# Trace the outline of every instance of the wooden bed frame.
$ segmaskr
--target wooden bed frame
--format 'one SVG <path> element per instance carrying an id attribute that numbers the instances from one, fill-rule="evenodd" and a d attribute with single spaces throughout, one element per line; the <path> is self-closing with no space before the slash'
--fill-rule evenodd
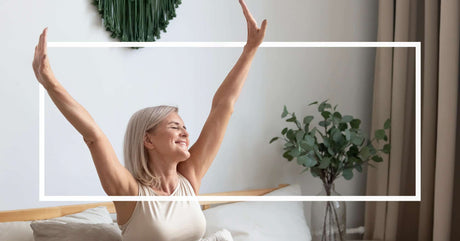
<path id="1" fill-rule="evenodd" d="M 68 215 L 84 211 L 84 210 L 100 206 L 105 206 L 110 213 L 116 213 L 115 208 L 113 202 L 100 202 L 102 203 L 97 203 L 74 205 L 61 206 L 30 209 L 16 210 L 10 211 L 0 211 L 0 222 L 27 221 L 47 219 Z M 274 188 L 227 192 L 206 194 L 200 195 L 201 196 L 260 196 L 281 188 L 288 186 L 288 184 L 280 184 L 278 187 Z M 229 201 L 205 201 L 200 203 L 203 210 L 210 208 L 210 206 L 216 204 L 233 203 Z"/>

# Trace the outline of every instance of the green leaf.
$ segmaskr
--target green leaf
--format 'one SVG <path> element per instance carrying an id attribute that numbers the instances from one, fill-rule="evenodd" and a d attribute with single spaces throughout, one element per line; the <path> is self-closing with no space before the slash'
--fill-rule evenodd
<path id="1" fill-rule="evenodd" d="M 287 133 L 288 129 L 289 128 L 284 128 L 281 133 L 283 135 L 285 135 Z"/>
<path id="2" fill-rule="evenodd" d="M 306 168 L 299 174 L 302 174 L 309 170 L 308 166 L 307 168 Z"/>
<path id="3" fill-rule="evenodd" d="M 346 180 L 349 180 L 353 178 L 353 172 L 352 170 L 354 169 L 350 168 L 346 168 L 348 169 L 344 169 L 342 174 Z"/>
<path id="4" fill-rule="evenodd" d="M 342 134 L 340 134 L 342 133 L 338 131 L 333 134 L 333 138 L 334 142 L 339 143 L 341 143 L 343 140 L 344 139 Z"/>
<path id="5" fill-rule="evenodd" d="M 328 130 L 328 134 L 329 132 L 330 136 L 332 136 L 336 133 L 341 131 L 337 128 L 333 126 Z"/>
<path id="6" fill-rule="evenodd" d="M 320 114 L 322 115 L 324 119 L 328 119 L 330 116 L 332 114 L 328 111 L 324 111 Z"/>
<path id="7" fill-rule="evenodd" d="M 319 130 L 315 127 L 313 128 L 312 128 L 308 134 L 312 136 L 315 136 L 317 131 Z"/>
<path id="8" fill-rule="evenodd" d="M 283 145 L 286 147 L 294 147 L 295 145 L 295 144 L 291 142 L 287 142 Z"/>
<path id="9" fill-rule="evenodd" d="M 287 108 L 285 104 L 283 110 L 283 111 L 281 115 L 281 118 L 283 118 L 287 116 L 289 114 Z"/>
<path id="10" fill-rule="evenodd" d="M 292 149 L 289 153 L 290 156 L 294 157 L 298 157 L 300 155 L 301 151 L 300 152 L 299 148 L 296 148 Z"/>
<path id="11" fill-rule="evenodd" d="M 315 105 L 313 104 L 318 104 L 318 101 L 316 101 L 311 103 L 307 106 Z"/>
<path id="12" fill-rule="evenodd" d="M 291 129 L 289 129 L 286 134 L 286 136 L 290 141 L 294 141 L 296 137 L 293 130 Z"/>
<path id="13" fill-rule="evenodd" d="M 348 159 L 348 161 L 344 163 L 354 164 L 356 163 L 360 163 L 361 161 L 360 159 L 353 156 L 350 156 Z"/>
<path id="14" fill-rule="evenodd" d="M 330 108 L 331 108 L 330 104 L 327 103 L 328 100 L 325 101 L 324 101 L 318 106 L 318 110 L 319 112 L 323 112 L 325 109 Z"/>
<path id="15" fill-rule="evenodd" d="M 354 129 L 358 129 L 361 122 L 362 121 L 358 119 L 354 119 L 350 122 L 350 126 Z"/>
<path id="16" fill-rule="evenodd" d="M 279 137 L 275 137 L 271 139 L 269 143 L 270 144 L 275 141 L 279 139 Z"/>
<path id="17" fill-rule="evenodd" d="M 305 166 L 308 167 L 312 167 L 316 165 L 317 163 L 317 161 L 313 158 L 311 156 L 307 156 L 307 162 L 303 164 L 307 165 Z"/>
<path id="18" fill-rule="evenodd" d="M 297 157 L 297 163 L 300 165 L 304 165 L 306 167 L 310 167 L 315 166 L 317 162 L 313 158 L 312 159 L 310 155 L 306 154 L 307 155 L 304 155 Z"/>
<path id="19" fill-rule="evenodd" d="M 297 163 L 300 165 L 304 165 L 307 161 L 307 157 L 308 159 L 307 155 L 301 155 L 303 156 L 298 156 L 297 159 Z"/>
<path id="20" fill-rule="evenodd" d="M 303 141 L 300 141 L 299 145 L 307 152 L 311 151 L 313 149 L 312 147 L 308 145 L 306 141 L 302 140 Z"/>
<path id="21" fill-rule="evenodd" d="M 331 157 L 327 157 L 323 158 L 323 159 L 318 167 L 318 168 L 322 169 L 325 169 L 329 166 Z"/>
<path id="22" fill-rule="evenodd" d="M 312 116 L 306 116 L 305 118 L 304 116 L 303 122 L 306 126 L 307 125 L 311 123 L 311 121 L 315 118 Z"/>
<path id="23" fill-rule="evenodd" d="M 287 159 L 289 160 L 287 161 L 292 161 L 294 157 L 293 157 L 290 155 L 289 154 L 290 151 L 285 151 L 287 152 L 283 153 L 283 157 Z"/>
<path id="24" fill-rule="evenodd" d="M 354 145 L 350 147 L 347 153 L 348 156 L 355 156 L 359 154 L 359 150 L 358 150 L 357 146 Z"/>
<path id="25" fill-rule="evenodd" d="M 286 122 L 296 122 L 297 121 L 295 113 L 292 113 L 292 114 L 291 118 L 287 119 L 286 118 Z"/>
<path id="26" fill-rule="evenodd" d="M 382 158 L 379 156 L 376 155 L 372 157 L 372 161 L 373 160 L 376 162 L 383 162 L 383 158 Z"/>
<path id="27" fill-rule="evenodd" d="M 391 119 L 387 119 L 385 123 L 384 124 L 384 129 L 389 129 L 391 126 Z"/>
<path id="28" fill-rule="evenodd" d="M 362 173 L 362 166 L 360 165 L 356 165 L 355 168 L 358 172 Z"/>
<path id="29" fill-rule="evenodd" d="M 301 140 L 303 140 L 305 133 L 303 130 L 299 130 L 301 131 L 297 131 L 296 136 L 297 143 L 300 143 Z"/>
<path id="30" fill-rule="evenodd" d="M 327 148 L 329 148 L 330 147 L 330 143 L 328 139 L 326 138 L 324 138 L 323 141 L 324 146 Z"/>
<path id="31" fill-rule="evenodd" d="M 349 141 L 350 141 L 350 132 L 348 129 L 344 131 L 345 137 L 346 140 Z"/>
<path id="32" fill-rule="evenodd" d="M 375 148 L 372 144 L 369 144 L 368 147 L 371 155 L 375 155 L 377 152 Z"/>
<path id="33" fill-rule="evenodd" d="M 320 170 L 317 168 L 310 168 L 311 175 L 314 177 L 316 177 L 320 176 Z"/>
<path id="34" fill-rule="evenodd" d="M 331 123 L 328 119 L 327 121 L 320 121 L 319 124 L 320 126 L 325 127 L 329 126 Z"/>
<path id="35" fill-rule="evenodd" d="M 375 138 L 378 140 L 383 140 L 385 136 L 385 130 L 383 129 L 378 129 L 380 130 L 376 130 L 375 133 Z"/>
<path id="36" fill-rule="evenodd" d="M 363 140 L 363 138 L 359 135 L 353 132 L 351 132 L 351 138 L 350 142 L 355 145 L 360 146 L 362 144 Z"/>
<path id="37" fill-rule="evenodd" d="M 385 144 L 382 151 L 387 154 L 389 154 L 391 149 L 391 145 L 389 144 Z"/>
<path id="38" fill-rule="evenodd" d="M 324 158 L 323 157 L 319 151 L 319 150 L 318 146 L 315 145 L 313 149 L 315 154 L 316 154 L 316 156 L 320 161 Z"/>
<path id="39" fill-rule="evenodd" d="M 334 112 L 333 117 L 338 119 L 342 119 L 342 115 L 338 112 Z"/>
<path id="40" fill-rule="evenodd" d="M 345 131 L 346 130 L 348 126 L 347 123 L 339 123 L 339 126 L 338 127 L 340 131 Z"/>
<path id="41" fill-rule="evenodd" d="M 370 152 L 369 148 L 366 146 L 362 148 L 359 154 L 360 158 L 363 160 L 367 160 L 370 156 L 371 155 Z"/>
<path id="42" fill-rule="evenodd" d="M 314 137 L 313 137 L 309 135 L 305 135 L 304 140 L 307 142 L 305 143 L 311 147 L 313 147 L 315 145 L 315 141 Z"/>
<path id="43" fill-rule="evenodd" d="M 353 116 L 347 115 L 342 117 L 342 122 L 347 123 L 352 121 L 353 120 Z"/>

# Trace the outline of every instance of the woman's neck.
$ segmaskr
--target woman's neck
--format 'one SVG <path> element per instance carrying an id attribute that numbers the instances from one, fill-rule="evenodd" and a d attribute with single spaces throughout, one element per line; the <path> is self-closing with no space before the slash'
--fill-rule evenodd
<path id="1" fill-rule="evenodd" d="M 174 191 L 178 184 L 179 180 L 177 169 L 178 162 L 162 160 L 157 158 L 157 159 L 149 161 L 149 168 L 151 173 L 160 180 L 160 187 L 152 187 L 158 194 L 163 195 L 171 195 Z"/>

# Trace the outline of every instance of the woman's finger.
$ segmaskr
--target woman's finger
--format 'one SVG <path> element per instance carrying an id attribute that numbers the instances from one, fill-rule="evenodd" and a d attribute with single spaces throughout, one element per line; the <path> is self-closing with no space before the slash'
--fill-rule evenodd
<path id="1" fill-rule="evenodd" d="M 261 25 L 261 29 L 262 33 L 266 33 L 265 32 L 267 25 L 267 21 L 268 20 L 264 19 Z"/>
<path id="2" fill-rule="evenodd" d="M 250 22 L 256 23 L 255 19 L 254 18 L 250 12 L 245 2 L 243 1 L 245 0 L 239 0 L 240 3 L 242 7 L 243 11 L 243 13 L 247 21 Z"/>
<path id="3" fill-rule="evenodd" d="M 43 51 L 46 56 L 47 52 L 47 34 L 48 28 L 45 28 L 44 31 L 44 44 L 43 48 L 44 46 L 44 51 Z"/>
<path id="4" fill-rule="evenodd" d="M 37 59 L 37 58 L 38 52 L 37 54 L 38 50 L 37 52 L 38 46 L 35 47 L 34 58 L 34 63 Z"/>
<path id="5" fill-rule="evenodd" d="M 44 37 L 45 29 L 40 36 L 39 49 L 41 54 L 42 53 L 43 53 L 45 43 L 44 41 Z"/>
<path id="6" fill-rule="evenodd" d="M 248 18 L 247 14 L 248 10 L 246 5 L 244 1 L 243 0 L 239 0 L 239 2 L 242 8 L 244 16 L 247 18 Z"/>
<path id="7" fill-rule="evenodd" d="M 41 51 L 42 45 L 42 35 L 40 35 L 39 40 L 37 47 L 37 49 L 38 55 Z"/>

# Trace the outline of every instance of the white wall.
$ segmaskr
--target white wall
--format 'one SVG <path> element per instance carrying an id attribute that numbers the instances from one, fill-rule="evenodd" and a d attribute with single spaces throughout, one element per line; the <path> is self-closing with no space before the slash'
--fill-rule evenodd
<path id="1" fill-rule="evenodd" d="M 309 102 L 329 98 L 331 102 L 339 104 L 339 110 L 359 118 L 363 121 L 362 128 L 367 132 L 370 127 L 373 69 L 375 48 L 261 48 L 258 52 L 231 120 L 221 149 L 203 181 L 201 193 L 272 187 L 282 183 L 301 183 L 303 195 L 314 195 L 320 191 L 320 181 L 307 174 L 300 175 L 301 168 L 295 162 L 289 163 L 281 157 L 281 143 L 267 144 L 271 137 L 276 136 L 285 125 L 280 116 L 284 103 L 300 117 L 317 110 L 305 107 Z M 213 94 L 242 52 L 240 48 L 146 48 L 137 50 L 101 48 L 49 48 L 49 54 L 55 74 L 71 94 L 87 109 L 109 137 L 119 157 L 122 157 L 122 140 L 127 122 L 131 114 L 142 107 L 164 104 L 177 105 L 190 133 L 192 142 L 196 140 L 207 116 Z M 34 77 L 31 65 L 34 47 L 43 28 L 49 26 L 48 41 L 113 41 L 103 27 L 91 0 L 79 1 L 44 0 L 40 1 L 2 1 L 0 3 L 0 53 L 0 107 L 2 111 L 0 130 L 0 210 L 6 210 L 72 204 L 74 202 L 38 202 L 38 84 Z M 246 0 L 257 21 L 268 18 L 266 41 L 376 41 L 377 1 Z M 46 159 L 46 195 L 104 195 L 89 153 L 81 137 L 62 116 L 46 95 Z M 171 22 L 167 33 L 162 33 L 161 41 L 245 41 L 246 35 L 245 22 L 237 0 L 227 1 L 194 0 L 184 1 L 177 11 L 177 17 Z M 362 195 L 365 191 L 365 175 L 358 175 L 351 181 L 338 180 L 336 190 L 345 195 Z M 348 203 L 348 227 L 363 225 L 364 203 Z"/>

